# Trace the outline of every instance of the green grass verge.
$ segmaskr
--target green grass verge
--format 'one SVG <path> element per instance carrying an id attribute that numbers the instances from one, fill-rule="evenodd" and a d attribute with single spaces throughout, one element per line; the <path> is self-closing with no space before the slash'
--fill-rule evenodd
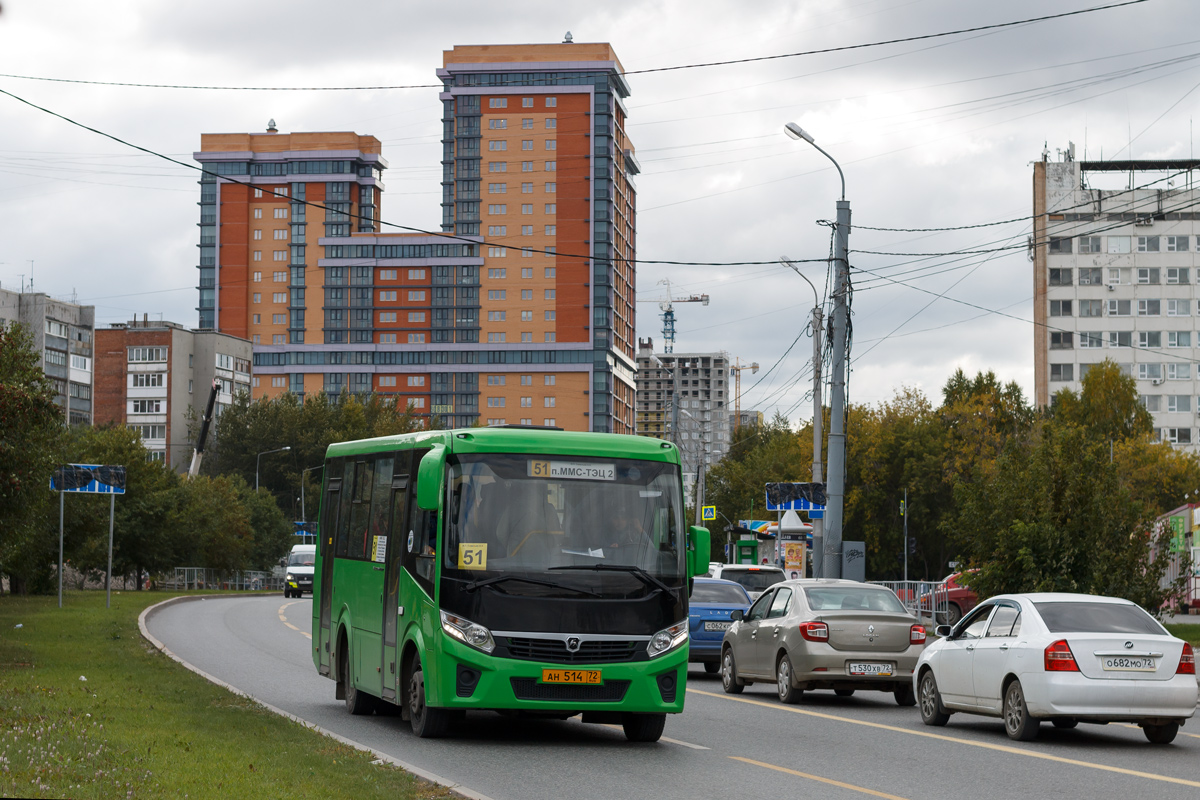
<path id="1" fill-rule="evenodd" d="M 105 608 L 105 592 L 71 592 L 59 610 L 56 597 L 0 597 L 0 796 L 95 798 L 361 797 L 400 798 L 447 798 L 459 796 L 392 766 L 372 764 L 373 756 L 316 733 L 206 681 L 155 650 L 138 632 L 137 617 L 144 608 L 173 595 L 157 592 L 113 593 L 111 610 Z"/>
<path id="2" fill-rule="evenodd" d="M 1165 626 L 1170 633 L 1179 638 L 1189 642 L 1194 646 L 1200 646 L 1200 624 L 1167 624 Z"/>

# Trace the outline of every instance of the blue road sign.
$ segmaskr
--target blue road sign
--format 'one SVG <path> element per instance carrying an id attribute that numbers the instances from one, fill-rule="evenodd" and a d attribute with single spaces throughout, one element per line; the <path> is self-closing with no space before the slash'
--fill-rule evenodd
<path id="1" fill-rule="evenodd" d="M 88 464 L 68 464 L 55 470 L 51 479 L 51 489 L 55 491 L 81 493 L 120 494 L 125 494 L 126 471 L 125 466 Z"/>

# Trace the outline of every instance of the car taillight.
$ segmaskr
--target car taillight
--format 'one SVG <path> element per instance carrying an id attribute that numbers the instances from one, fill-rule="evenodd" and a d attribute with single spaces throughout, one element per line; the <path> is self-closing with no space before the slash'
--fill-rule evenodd
<path id="1" fill-rule="evenodd" d="M 927 634 L 924 627 L 918 624 L 911 625 L 910 634 L 910 644 L 923 644 L 926 642 Z"/>
<path id="2" fill-rule="evenodd" d="M 1044 665 L 1045 671 L 1074 671 L 1078 673 L 1079 669 L 1072 652 L 1066 640 L 1058 640 L 1047 647 L 1044 652 Z"/>
<path id="3" fill-rule="evenodd" d="M 1178 667 L 1175 674 L 1196 675 L 1195 664 L 1195 656 L 1193 648 L 1190 643 L 1185 643 L 1183 649 Z"/>
<path id="4" fill-rule="evenodd" d="M 799 625 L 799 632 L 803 638 L 810 641 L 827 642 L 829 637 L 829 632 L 827 624 L 823 622 L 806 622 Z"/>

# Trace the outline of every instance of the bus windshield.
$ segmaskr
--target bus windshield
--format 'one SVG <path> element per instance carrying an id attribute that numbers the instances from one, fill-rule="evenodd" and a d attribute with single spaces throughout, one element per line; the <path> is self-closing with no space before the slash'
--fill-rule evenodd
<path id="1" fill-rule="evenodd" d="M 442 560 L 444 574 L 459 581 L 484 582 L 507 595 L 577 597 L 583 594 L 628 597 L 681 586 L 685 578 L 685 532 L 681 530 L 682 508 L 678 467 L 667 463 L 623 459 L 505 454 L 460 455 L 450 463 L 451 503 Z"/>

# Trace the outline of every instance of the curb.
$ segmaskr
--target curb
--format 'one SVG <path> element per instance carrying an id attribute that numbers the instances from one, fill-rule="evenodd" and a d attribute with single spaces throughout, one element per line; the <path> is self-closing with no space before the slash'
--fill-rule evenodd
<path id="1" fill-rule="evenodd" d="M 378 760 L 400 768 L 429 782 L 441 785 L 470 800 L 494 800 L 488 796 L 453 781 L 396 758 L 363 744 L 328 730 L 263 701 L 202 670 L 179 657 L 148 631 L 146 622 L 151 615 L 168 606 L 176 603 L 228 599 L 227 596 L 182 596 L 171 598 L 148 607 L 138 616 L 138 625 L 141 635 L 158 650 L 187 669 L 234 694 L 249 699 L 270 711 L 341 743 L 371 754 Z"/>

